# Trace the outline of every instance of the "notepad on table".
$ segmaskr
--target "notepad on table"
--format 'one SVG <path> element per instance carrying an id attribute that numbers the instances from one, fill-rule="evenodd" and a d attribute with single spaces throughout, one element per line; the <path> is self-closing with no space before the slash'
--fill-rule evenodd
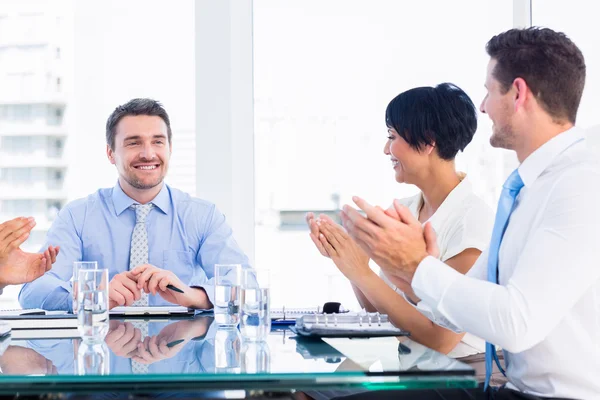
<path id="1" fill-rule="evenodd" d="M 119 306 L 110 310 L 110 315 L 119 316 L 119 315 L 126 316 L 175 316 L 194 315 L 195 311 L 186 307 L 178 306 Z"/>
<path id="2" fill-rule="evenodd" d="M 11 316 L 32 315 L 45 315 L 46 311 L 42 309 L 36 308 L 32 308 L 34 309 L 6 309 L 0 310 L 0 318 L 7 316 Z"/>
<path id="3" fill-rule="evenodd" d="M 387 315 L 376 313 L 363 313 L 350 315 L 338 314 L 322 314 L 304 315 L 297 319 L 293 331 L 298 334 L 303 336 L 324 337 L 373 337 L 396 336 L 409 336 L 408 332 L 395 327 L 389 320 Z"/>
<path id="4" fill-rule="evenodd" d="M 9 324 L 13 330 L 18 329 L 71 329 L 77 327 L 77 316 L 72 314 L 32 315 L 24 314 L 26 315 L 1 315 L 0 320 Z"/>
<path id="5" fill-rule="evenodd" d="M 12 330 L 11 335 L 12 340 L 26 340 L 49 339 L 65 339 L 76 338 L 80 337 L 80 332 L 76 327 L 74 328 L 46 329 L 18 329 Z"/>

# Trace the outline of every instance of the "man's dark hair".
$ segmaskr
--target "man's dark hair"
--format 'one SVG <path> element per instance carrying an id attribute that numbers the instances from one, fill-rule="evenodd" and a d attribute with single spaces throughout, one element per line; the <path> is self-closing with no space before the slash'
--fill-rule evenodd
<path id="1" fill-rule="evenodd" d="M 581 51 L 564 33 L 556 32 L 548 28 L 532 27 L 525 29 L 512 29 L 493 37 L 486 45 L 486 50 L 489 56 L 497 62 L 492 75 L 500 82 L 502 90 L 506 93 L 516 78 L 524 79 L 537 100 L 544 110 L 550 114 L 555 122 L 567 120 L 575 124 L 578 109 L 585 84 L 586 70 L 585 60 Z"/>
<path id="2" fill-rule="evenodd" d="M 453 160 L 458 152 L 463 150 L 470 143 L 477 128 L 477 113 L 476 108 L 469 96 L 461 89 L 452 83 L 443 83 L 435 87 L 419 87 L 403 92 L 392 100 L 386 108 L 386 125 L 394 130 L 414 149 L 420 151 L 425 146 L 434 144 L 438 155 L 445 160 Z"/>
<path id="3" fill-rule="evenodd" d="M 127 116 L 134 116 L 143 115 L 160 117 L 165 123 L 167 128 L 168 138 L 169 143 L 171 143 L 172 134 L 169 117 L 161 103 L 155 100 L 146 98 L 137 98 L 131 100 L 125 104 L 116 107 L 109 117 L 106 124 L 106 142 L 113 151 L 115 147 L 115 142 L 116 128 L 120 120 Z"/>

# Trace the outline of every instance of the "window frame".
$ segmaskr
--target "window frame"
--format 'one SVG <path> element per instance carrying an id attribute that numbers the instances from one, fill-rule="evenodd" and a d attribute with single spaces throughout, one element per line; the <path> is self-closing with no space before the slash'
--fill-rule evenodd
<path id="1" fill-rule="evenodd" d="M 226 217 L 234 232 L 235 238 L 254 266 L 255 246 L 255 185 L 254 162 L 254 104 L 253 49 L 253 0 L 200 0 L 195 3 L 196 115 L 196 179 L 197 195 L 202 198 L 214 202 Z M 513 0 L 513 27 L 531 27 L 532 19 L 532 0 Z"/>

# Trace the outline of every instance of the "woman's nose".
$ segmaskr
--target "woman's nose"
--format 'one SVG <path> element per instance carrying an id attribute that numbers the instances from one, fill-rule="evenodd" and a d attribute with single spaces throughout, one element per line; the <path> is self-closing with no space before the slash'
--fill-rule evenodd
<path id="1" fill-rule="evenodd" d="M 385 155 L 390 155 L 390 149 L 389 151 L 390 145 L 390 141 L 389 138 L 386 142 L 386 143 L 384 147 L 383 151 Z"/>

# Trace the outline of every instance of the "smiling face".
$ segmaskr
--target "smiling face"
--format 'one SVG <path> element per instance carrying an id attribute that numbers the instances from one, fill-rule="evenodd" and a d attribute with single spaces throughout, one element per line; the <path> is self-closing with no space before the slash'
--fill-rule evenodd
<path id="1" fill-rule="evenodd" d="M 493 75 L 497 60 L 491 59 L 488 65 L 485 87 L 486 87 L 487 93 L 480 107 L 481 112 L 487 114 L 492 121 L 492 134 L 490 138 L 490 144 L 494 147 L 514 150 L 516 145 L 516 136 L 514 126 L 514 109 L 512 99 L 512 89 L 504 94 L 500 83 Z"/>
<path id="2" fill-rule="evenodd" d="M 161 117 L 144 115 L 130 116 L 122 117 L 117 125 L 114 141 L 114 150 L 107 146 L 107 154 L 111 163 L 115 165 L 119 174 L 119 180 L 123 189 L 127 192 L 125 185 L 136 190 L 150 190 L 160 185 L 163 181 L 167 173 L 171 154 L 171 148 L 168 138 L 167 126 Z"/>
<path id="3" fill-rule="evenodd" d="M 393 128 L 388 128 L 388 139 L 384 148 L 384 153 L 390 157 L 395 174 L 395 178 L 398 183 L 404 183 L 415 184 L 418 180 L 419 171 L 423 171 L 429 165 L 429 156 L 433 147 L 428 146 L 422 151 L 418 151 L 411 147 Z"/>

